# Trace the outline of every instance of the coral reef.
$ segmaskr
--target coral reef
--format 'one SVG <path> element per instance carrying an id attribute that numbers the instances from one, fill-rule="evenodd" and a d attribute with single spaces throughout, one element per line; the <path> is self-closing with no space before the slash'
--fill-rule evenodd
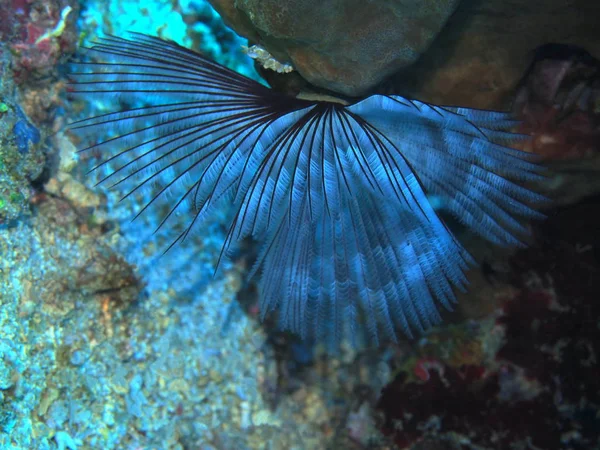
<path id="1" fill-rule="evenodd" d="M 527 151 L 543 155 L 553 175 L 544 186 L 546 194 L 557 204 L 567 205 L 600 192 L 600 100 L 600 61 L 581 48 L 570 46 L 552 44 L 540 48 L 520 86 L 513 109 L 524 120 L 519 130 L 534 137 L 522 147 Z"/>
<path id="2" fill-rule="evenodd" d="M 550 211 L 548 223 L 535 228 L 533 246 L 512 256 L 493 252 L 478 240 L 467 244 L 483 265 L 471 275 L 471 294 L 461 296 L 459 311 L 448 315 L 448 323 L 417 340 L 375 350 L 345 347 L 337 354 L 259 324 L 256 287 L 244 280 L 255 247 L 247 242 L 217 276 L 212 275 L 226 231 L 224 214 L 168 254 L 160 255 L 168 236 L 153 233 L 160 214 L 149 214 L 130 222 L 152 193 L 146 192 L 119 203 L 119 195 L 96 187 L 86 172 L 98 162 L 98 154 L 77 156 L 71 138 L 59 132 L 66 119 L 106 111 L 106 103 L 69 102 L 61 93 L 65 88 L 56 65 L 69 58 L 78 43 L 86 43 L 104 33 L 122 34 L 127 30 L 149 31 L 199 49 L 239 72 L 256 78 L 251 61 L 239 51 L 245 40 L 236 37 L 204 0 L 134 1 L 0 0 L 0 448 L 8 450 L 167 449 L 282 449 L 503 448 L 588 449 L 599 447 L 598 301 L 600 266 L 597 211 L 600 207 L 598 178 L 599 131 L 597 41 L 589 26 L 595 3 L 578 4 L 566 13 L 556 10 L 565 26 L 553 27 L 551 39 L 576 44 L 586 35 L 591 56 L 575 49 L 557 58 L 557 49 L 538 56 L 520 87 L 515 109 L 526 120 L 520 130 L 535 137 L 523 148 L 550 158 L 553 172 L 543 186 L 561 207 Z M 423 84 L 404 74 L 405 92 L 472 105 L 503 105 L 529 61 L 526 47 L 513 54 L 523 35 L 511 36 L 505 53 L 493 29 L 526 30 L 531 37 L 556 20 L 534 3 L 531 16 L 497 14 L 500 1 L 486 4 L 494 14 L 477 14 L 471 23 L 467 19 L 480 2 L 463 2 L 445 30 L 414 68 L 423 68 Z M 448 15 L 446 8 L 415 42 L 428 42 Z M 573 21 L 581 23 L 580 31 L 572 32 Z M 247 34 L 258 43 L 262 36 Z"/>
<path id="3" fill-rule="evenodd" d="M 39 0 L 28 1 L 22 0 L 3 0 L 0 10 L 0 37 L 6 44 L 6 50 L 11 56 L 12 67 L 15 81 L 20 84 L 27 83 L 28 88 L 33 89 L 36 84 L 49 85 L 46 79 L 43 84 L 38 82 L 41 78 L 55 75 L 55 67 L 59 60 L 70 54 L 75 50 L 76 36 L 74 19 L 78 10 L 77 2 L 66 0 L 43 1 Z"/>
<path id="4" fill-rule="evenodd" d="M 594 197 L 580 204 L 555 211 L 548 222 L 536 229 L 534 246 L 520 251 L 510 261 L 510 272 L 503 274 L 504 284 L 510 286 L 490 329 L 482 329 L 472 341 L 485 350 L 486 357 L 456 359 L 447 354 L 432 355 L 431 348 L 423 345 L 420 356 L 430 358 L 428 366 L 408 363 L 392 383 L 384 389 L 378 406 L 385 414 L 384 431 L 394 437 L 399 448 L 510 449 L 514 448 L 573 449 L 597 448 L 600 443 L 600 425 L 597 413 L 600 403 L 600 374 L 596 360 L 600 338 L 598 319 L 600 315 L 597 299 L 600 269 L 598 230 L 600 225 L 596 212 L 600 206 L 600 197 Z M 452 348 L 466 350 L 465 355 L 475 355 L 468 347 L 445 340 Z"/>
<path id="5" fill-rule="evenodd" d="M 330 359 L 305 360 L 301 368 L 288 365 L 284 374 L 277 370 L 273 350 L 255 317 L 240 313 L 235 299 L 242 281 L 242 267 L 232 266 L 216 280 L 191 285 L 183 278 L 174 287 L 168 286 L 175 276 L 168 271 L 139 269 L 128 263 L 118 250 L 132 248 L 107 205 L 108 198 L 90 190 L 77 180 L 72 157 L 73 145 L 60 133 L 52 147 L 62 150 L 58 172 L 46 183 L 44 192 L 34 196 L 35 216 L 0 232 L 2 287 L 0 291 L 0 325 L 3 334 L 0 343 L 0 389 L 3 414 L 0 423 L 0 447 L 7 450 L 34 449 L 132 449 L 147 448 L 260 449 L 269 441 L 274 449 L 320 448 L 323 443 L 345 438 L 344 418 L 354 410 L 354 393 L 361 386 L 369 386 L 371 404 L 377 391 L 388 381 L 384 356 L 375 355 L 355 366 L 352 353 L 346 362 Z M 203 259 L 216 257 L 218 251 L 204 238 L 203 256 L 195 245 L 196 259 L 185 252 L 169 260 L 159 260 L 159 266 L 171 265 L 174 273 L 193 263 L 186 276 L 202 279 Z M 385 368 L 377 372 L 364 370 L 379 365 Z"/>
<path id="6" fill-rule="evenodd" d="M 18 104 L 14 103 L 10 95 L 4 97 L 4 93 L 9 93 L 8 84 L 5 80 L 3 89 L 0 93 L 0 100 L 4 106 L 4 112 L 0 112 L 0 226 L 10 225 L 30 212 L 29 204 L 32 197 L 35 193 L 31 183 L 40 176 L 45 166 L 46 157 L 43 147 L 40 143 L 40 132 L 29 120 L 24 114 Z"/>
<path id="7" fill-rule="evenodd" d="M 48 2 L 43 1 L 4 0 L 0 6 L 0 199 L 0 223 L 10 225 L 30 212 L 30 204 L 36 193 L 35 182 L 39 183 L 52 157 L 43 139 L 57 125 L 57 112 L 62 102 L 58 94 L 64 87 L 57 73 L 56 65 L 67 57 L 75 48 L 74 20 L 70 17 L 71 11 L 77 11 L 77 6 L 66 0 Z"/>

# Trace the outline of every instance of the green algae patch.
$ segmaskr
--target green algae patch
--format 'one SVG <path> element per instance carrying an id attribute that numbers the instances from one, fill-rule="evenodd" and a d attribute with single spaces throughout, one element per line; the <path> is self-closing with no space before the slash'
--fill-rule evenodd
<path id="1" fill-rule="evenodd" d="M 27 152 L 20 151 L 15 138 L 15 125 L 20 119 L 14 108 L 3 102 L 0 102 L 0 224 L 13 223 L 30 213 L 30 199 L 34 192 L 31 182 L 39 177 L 44 168 L 46 161 L 43 145 L 29 143 Z"/>

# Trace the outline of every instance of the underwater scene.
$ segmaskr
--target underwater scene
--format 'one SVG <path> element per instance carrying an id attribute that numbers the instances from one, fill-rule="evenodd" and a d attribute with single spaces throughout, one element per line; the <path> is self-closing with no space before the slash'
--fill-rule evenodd
<path id="1" fill-rule="evenodd" d="M 0 450 L 398 450 L 600 450 L 600 3 L 583 0 L 421 0 L 0 0 Z"/>

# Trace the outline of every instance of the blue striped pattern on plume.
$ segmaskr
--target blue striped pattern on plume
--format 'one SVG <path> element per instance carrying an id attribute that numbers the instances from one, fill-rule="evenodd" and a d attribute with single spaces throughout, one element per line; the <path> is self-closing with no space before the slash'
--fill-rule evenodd
<path id="1" fill-rule="evenodd" d="M 153 196 L 140 213 L 151 207 L 165 212 L 159 227 L 174 225 L 185 217 L 189 225 L 175 243 L 226 202 L 234 209 L 223 250 L 229 249 L 249 235 L 263 243 L 253 272 L 260 272 L 261 315 L 277 310 L 280 325 L 305 337 L 338 339 L 364 322 L 374 340 L 397 339 L 398 330 L 410 336 L 440 321 L 436 303 L 450 309 L 455 299 L 453 288 L 464 289 L 471 258 L 434 211 L 426 195 L 437 195 L 463 224 L 498 245 L 518 244 L 525 230 L 517 219 L 541 217 L 529 206 L 543 199 L 517 183 L 537 178 L 537 167 L 530 155 L 505 146 L 521 137 L 504 131 L 515 124 L 505 113 L 434 106 L 396 96 L 375 95 L 350 105 L 326 101 L 306 101 L 280 94 L 171 42 L 134 33 L 131 41 L 109 36 L 85 51 L 95 61 L 74 64 L 73 92 L 128 104 L 129 109 L 74 122 L 69 128 L 92 137 L 109 136 L 80 151 L 99 151 L 104 158 L 97 168 L 108 168 L 101 181 L 124 187 L 127 196 L 151 186 Z"/>

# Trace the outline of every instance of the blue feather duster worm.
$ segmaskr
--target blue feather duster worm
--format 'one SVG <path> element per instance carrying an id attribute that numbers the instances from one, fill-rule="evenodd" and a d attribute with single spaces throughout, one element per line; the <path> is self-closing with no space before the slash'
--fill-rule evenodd
<path id="1" fill-rule="evenodd" d="M 283 95 L 171 42 L 134 33 L 130 40 L 109 36 L 85 51 L 95 61 L 74 64 L 73 92 L 126 103 L 130 108 L 75 122 L 69 128 L 84 135 L 108 137 L 80 151 L 99 151 L 104 160 L 94 169 L 109 168 L 100 181 L 124 188 L 126 197 L 152 184 L 154 195 L 141 209 L 158 208 L 165 213 L 159 227 L 176 226 L 184 216 L 189 223 L 173 244 L 184 239 L 190 231 L 224 204 L 232 205 L 233 213 L 224 246 L 225 253 L 249 235 L 263 244 L 253 271 L 260 272 L 260 308 L 263 315 L 276 310 L 281 327 L 310 338 L 338 340 L 364 322 L 374 341 L 398 339 L 398 330 L 410 336 L 439 322 L 438 303 L 449 309 L 455 300 L 454 288 L 464 289 L 471 258 L 430 205 L 427 195 L 436 195 L 465 226 L 499 245 L 515 245 L 526 231 L 519 220 L 541 217 L 530 206 L 543 198 L 518 184 L 540 177 L 531 155 L 506 147 L 519 136 L 505 131 L 516 124 L 507 114 L 462 108 L 434 106 L 396 96 L 374 95 L 352 104 L 332 101 L 308 101 Z"/>

